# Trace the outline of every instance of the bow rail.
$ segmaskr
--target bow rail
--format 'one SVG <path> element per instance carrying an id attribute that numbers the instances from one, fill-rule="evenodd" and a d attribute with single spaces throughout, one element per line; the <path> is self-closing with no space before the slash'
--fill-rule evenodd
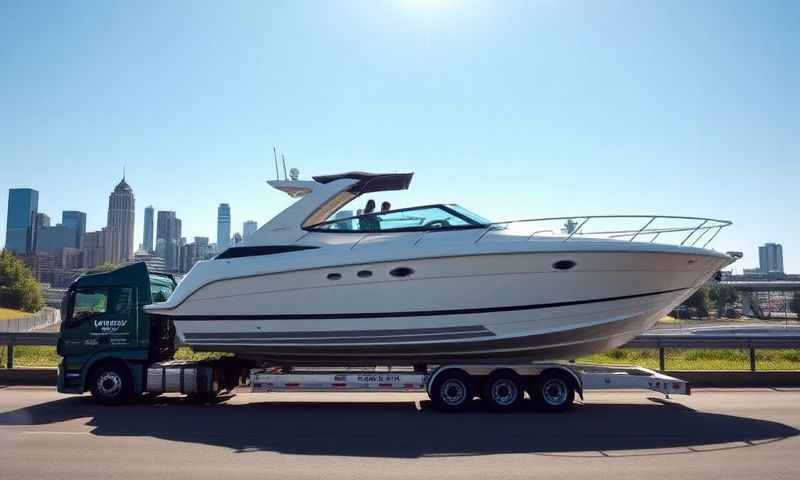
<path id="1" fill-rule="evenodd" d="M 704 249 L 713 241 L 722 229 L 731 225 L 732 221 L 701 217 L 691 217 L 664 215 L 591 215 L 589 216 L 575 216 L 526 219 L 491 223 L 485 229 L 475 241 L 476 244 L 493 231 L 532 227 L 534 231 L 529 235 L 528 240 L 540 238 L 561 238 L 565 242 L 578 238 L 601 238 L 633 241 L 637 239 L 653 243 L 660 238 L 668 243 L 677 243 L 682 246 L 699 246 Z M 711 232 L 703 244 L 699 243 Z"/>

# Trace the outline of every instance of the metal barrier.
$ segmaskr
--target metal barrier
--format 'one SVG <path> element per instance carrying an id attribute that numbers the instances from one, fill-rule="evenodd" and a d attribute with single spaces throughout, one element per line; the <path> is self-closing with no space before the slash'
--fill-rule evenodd
<path id="1" fill-rule="evenodd" d="M 786 335 L 776 336 L 754 335 L 674 335 L 642 334 L 620 348 L 657 349 L 659 353 L 659 370 L 665 371 L 665 349 L 670 348 L 701 349 L 749 349 L 750 361 L 750 371 L 756 372 L 756 357 L 755 353 L 757 349 L 791 349 L 800 348 L 800 335 Z M 55 332 L 24 332 L 4 333 L 0 332 L 0 346 L 4 345 L 8 346 L 7 355 L 7 368 L 13 368 L 14 362 L 14 345 L 51 346 L 56 346 L 59 334 Z"/>
<path id="2" fill-rule="evenodd" d="M 6 332 L 0 334 L 0 346 L 4 345 L 7 346 L 7 355 L 6 368 L 14 368 L 14 347 L 18 345 L 23 346 L 53 346 L 57 344 L 59 334 L 55 332 Z"/>
<path id="3" fill-rule="evenodd" d="M 705 349 L 749 349 L 750 371 L 756 372 L 756 349 L 787 349 L 800 348 L 800 335 L 783 335 L 777 336 L 755 335 L 750 336 L 742 335 L 668 335 L 647 334 L 636 337 L 622 348 L 658 349 L 659 355 L 659 370 L 665 371 L 665 348 Z"/>
<path id="4" fill-rule="evenodd" d="M 46 307 L 39 311 L 27 316 L 14 319 L 4 320 L 0 320 L 0 332 L 28 332 L 57 324 L 60 320 L 60 311 L 57 309 Z"/>

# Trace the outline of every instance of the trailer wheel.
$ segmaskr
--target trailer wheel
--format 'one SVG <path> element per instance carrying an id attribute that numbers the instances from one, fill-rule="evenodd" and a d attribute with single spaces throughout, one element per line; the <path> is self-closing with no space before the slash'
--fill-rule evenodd
<path id="1" fill-rule="evenodd" d="M 517 409 L 521 404 L 524 398 L 524 387 L 518 375 L 510 371 L 500 371 L 493 373 L 487 377 L 483 384 L 482 393 L 482 399 L 488 406 L 491 410 L 499 412 L 508 412 Z"/>
<path id="2" fill-rule="evenodd" d="M 566 374 L 556 371 L 545 371 L 534 379 L 529 394 L 534 400 L 539 409 L 550 412 L 561 412 L 570 408 L 574 402 L 575 392 L 575 388 L 572 381 Z"/>
<path id="3" fill-rule="evenodd" d="M 439 410 L 447 412 L 456 412 L 464 410 L 469 402 L 473 397 L 471 382 L 471 378 L 461 370 L 443 371 L 438 375 L 432 385 L 429 394 L 434 406 Z"/>
<path id="4" fill-rule="evenodd" d="M 90 390 L 94 399 L 99 403 L 109 405 L 125 403 L 130 400 L 133 394 L 132 378 L 129 372 L 125 366 L 114 362 L 100 364 L 93 368 L 90 378 Z"/>

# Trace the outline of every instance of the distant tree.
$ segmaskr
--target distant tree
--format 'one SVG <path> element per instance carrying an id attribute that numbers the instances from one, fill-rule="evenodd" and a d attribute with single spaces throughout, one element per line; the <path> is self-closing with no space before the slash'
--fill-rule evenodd
<path id="1" fill-rule="evenodd" d="M 712 285 L 705 287 L 710 305 L 714 307 L 719 317 L 725 316 L 726 311 L 726 305 L 734 303 L 738 301 L 738 295 L 736 290 L 732 287 L 728 285 L 712 284 Z"/>
<path id="2" fill-rule="evenodd" d="M 44 301 L 41 287 L 25 264 L 8 251 L 4 249 L 0 254 L 0 305 L 10 308 L 31 312 L 39 311 L 44 305 Z"/>
<path id="3" fill-rule="evenodd" d="M 115 264 L 107 262 L 102 264 L 95 267 L 88 272 L 92 274 L 101 273 L 105 273 L 116 270 L 120 266 L 117 264 Z"/>
<path id="4" fill-rule="evenodd" d="M 699 316 L 704 318 L 708 316 L 709 305 L 708 290 L 706 287 L 701 287 L 684 302 L 684 306 L 695 309 L 698 315 Z"/>

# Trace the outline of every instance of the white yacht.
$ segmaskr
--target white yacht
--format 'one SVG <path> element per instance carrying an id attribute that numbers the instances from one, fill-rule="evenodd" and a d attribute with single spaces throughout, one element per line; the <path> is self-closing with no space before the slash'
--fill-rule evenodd
<path id="1" fill-rule="evenodd" d="M 242 357 L 278 364 L 354 365 L 359 364 L 415 365 L 470 361 L 569 359 L 618 347 L 652 325 L 737 257 L 705 248 L 729 221 L 689 217 L 645 216 L 600 216 L 540 219 L 493 223 L 455 204 L 436 204 L 330 220 L 342 207 L 364 194 L 408 188 L 413 174 L 348 173 L 314 177 L 313 181 L 271 181 L 269 185 L 299 199 L 254 233 L 243 245 L 230 248 L 212 260 L 196 263 L 167 301 L 144 307 L 152 314 L 170 316 L 181 343 L 197 350 L 233 352 Z M 639 222 L 635 228 L 605 227 L 620 222 Z M 679 235 L 674 245 L 663 241 L 669 236 Z"/>

